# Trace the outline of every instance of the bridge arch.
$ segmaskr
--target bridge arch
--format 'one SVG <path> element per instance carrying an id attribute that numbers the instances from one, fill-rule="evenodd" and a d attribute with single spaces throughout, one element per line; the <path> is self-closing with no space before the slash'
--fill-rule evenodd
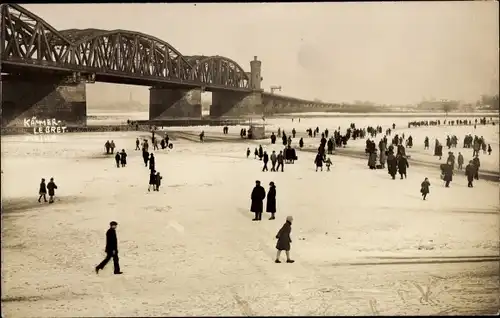
<path id="1" fill-rule="evenodd" d="M 117 72 L 131 74 L 135 76 L 160 77 L 162 78 L 189 81 L 192 67 L 185 57 L 170 44 L 156 37 L 138 32 L 122 30 L 78 29 L 68 29 L 60 32 L 72 41 L 72 46 L 65 58 L 69 63 L 103 72 Z"/>
<path id="2" fill-rule="evenodd" d="M 229 87 L 241 89 L 249 89 L 249 77 L 240 65 L 231 59 L 221 56 L 212 56 L 203 58 L 197 57 L 192 59 L 192 68 L 190 77 L 193 81 L 200 82 L 208 86 L 214 86 Z"/>
<path id="3" fill-rule="evenodd" d="M 20 59 L 32 59 L 49 63 L 58 63 L 63 55 L 69 50 L 71 43 L 68 39 L 43 19 L 19 5 L 15 4 L 0 4 L 1 33 L 0 40 L 2 43 L 2 59 L 9 59 L 13 60 Z M 56 38 L 58 40 L 53 42 Z"/>

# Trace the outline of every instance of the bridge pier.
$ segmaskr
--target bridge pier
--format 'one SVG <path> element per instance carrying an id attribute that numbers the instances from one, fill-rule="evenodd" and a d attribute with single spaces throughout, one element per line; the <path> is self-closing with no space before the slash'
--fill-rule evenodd
<path id="1" fill-rule="evenodd" d="M 261 92 L 242 93 L 238 92 L 218 91 L 214 91 L 212 94 L 212 104 L 210 108 L 210 117 L 220 117 L 225 116 L 236 117 L 250 115 L 257 115 L 262 116 L 264 113 L 264 107 L 262 104 L 262 96 Z"/>
<path id="2" fill-rule="evenodd" d="M 150 90 L 149 120 L 176 117 L 202 117 L 201 94 L 201 89 L 173 89 L 157 87 L 152 87 Z"/>
<path id="3" fill-rule="evenodd" d="M 24 77 L 8 75 L 2 75 L 0 82 L 1 106 L 1 121 L 2 127 L 28 127 L 25 120 L 29 119 L 44 120 L 42 121 L 55 119 L 62 126 L 86 126 L 86 88 L 85 83 L 71 83 L 65 79 L 50 77 L 40 77 L 34 76 L 28 77 Z"/>

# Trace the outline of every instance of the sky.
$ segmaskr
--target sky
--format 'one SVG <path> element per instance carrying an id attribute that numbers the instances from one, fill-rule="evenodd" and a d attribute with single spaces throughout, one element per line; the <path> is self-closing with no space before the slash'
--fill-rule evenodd
<path id="1" fill-rule="evenodd" d="M 248 3 L 176 4 L 32 4 L 23 6 L 59 30 L 71 28 L 125 29 L 150 34 L 169 43 L 184 55 L 219 55 L 228 57 L 240 64 L 245 70 L 250 71 L 249 63 L 256 55 L 262 62 L 263 87 L 267 92 L 272 85 L 282 86 L 281 94 L 311 100 L 315 98 L 330 102 L 370 101 L 383 104 L 413 104 L 428 98 L 476 101 L 482 93 L 498 93 L 499 67 L 499 18 L 498 3 L 489 1 L 469 2 L 436 2 L 308 3 L 280 3 L 252 4 Z M 131 92 L 134 100 L 149 104 L 149 91 L 147 87 L 95 83 L 87 86 L 87 100 L 88 104 L 127 101 Z"/>

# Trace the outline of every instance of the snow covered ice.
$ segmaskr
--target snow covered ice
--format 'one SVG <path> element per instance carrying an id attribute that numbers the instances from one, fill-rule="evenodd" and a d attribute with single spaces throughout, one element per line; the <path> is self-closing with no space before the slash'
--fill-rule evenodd
<path id="1" fill-rule="evenodd" d="M 332 156 L 332 172 L 314 172 L 314 153 L 299 151 L 297 163 L 285 166 L 285 173 L 261 172 L 261 162 L 253 159 L 253 150 L 261 143 L 267 151 L 281 149 L 281 145 L 271 145 L 268 139 L 260 141 L 239 140 L 200 143 L 178 138 L 168 130 L 175 146 L 172 151 L 155 151 L 157 169 L 163 176 L 161 192 L 147 192 L 149 172 L 142 162 L 140 151 L 134 151 L 136 137 L 149 139 L 150 133 L 139 132 L 65 134 L 39 141 L 32 136 L 2 136 L 2 198 L 3 202 L 2 261 L 2 306 L 5 317 L 216 315 L 374 315 L 482 314 L 497 313 L 499 306 L 499 188 L 497 183 L 480 180 L 469 190 L 464 176 L 457 174 L 448 190 L 439 178 L 439 170 L 410 164 L 407 180 L 391 180 L 385 170 L 368 170 L 366 161 L 342 156 Z M 267 191 L 269 182 L 274 181 L 277 188 L 277 220 L 251 222 L 250 195 L 255 180 L 260 180 Z M 461 140 L 471 127 L 405 129 L 410 118 L 370 120 L 385 127 L 396 121 L 396 128 L 414 136 L 414 149 L 406 149 L 411 155 L 434 161 L 423 152 L 423 136 L 444 138 L 448 129 Z M 111 220 L 118 221 L 118 247 L 123 275 L 113 276 L 111 264 L 96 276 L 94 268 L 104 256 L 105 233 Z M 296 264 L 274 264 L 276 236 L 287 215 L 293 215 L 291 255 Z M 292 123 L 290 119 L 268 120 L 268 130 L 297 128 L 299 138 L 308 127 L 326 129 L 326 119 L 311 118 Z M 36 201 L 38 185 L 41 178 L 54 177 L 58 187 L 55 205 L 40 204 Z M 494 149 L 492 156 L 481 155 L 482 163 L 498 170 L 498 126 L 477 127 Z M 124 148 L 129 155 L 127 167 L 116 169 L 113 157 L 104 155 L 103 142 L 114 139 L 118 150 Z M 363 126 L 371 119 L 336 118 L 327 124 L 330 132 L 340 125 L 343 131 L 351 121 Z M 432 186 L 427 201 L 422 201 L 419 191 L 421 181 L 428 176 Z M 207 137 L 221 133 L 221 127 L 177 128 L 195 133 L 204 129 Z M 347 147 L 363 149 L 365 140 L 350 141 Z M 304 137 L 307 146 L 316 147 L 319 141 Z M 230 135 L 237 136 L 240 127 L 229 127 Z M 248 146 L 252 152 L 249 159 L 244 153 Z M 467 156 L 459 143 L 457 150 Z"/>

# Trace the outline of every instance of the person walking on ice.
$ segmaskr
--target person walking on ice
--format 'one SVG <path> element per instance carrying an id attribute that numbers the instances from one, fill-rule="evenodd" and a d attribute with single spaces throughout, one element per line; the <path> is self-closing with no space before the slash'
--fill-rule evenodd
<path id="1" fill-rule="evenodd" d="M 109 260 L 113 259 L 114 269 L 114 274 L 116 275 L 124 273 L 120 269 L 117 244 L 116 228 L 118 223 L 114 221 L 110 221 L 110 227 L 106 233 L 106 248 L 105 246 L 106 257 L 100 264 L 95 267 L 96 274 L 106 266 Z"/>
<path id="2" fill-rule="evenodd" d="M 285 251 L 287 260 L 286 263 L 295 263 L 290 257 L 290 247 L 291 249 L 290 243 L 292 242 L 290 236 L 291 231 L 291 227 L 293 220 L 293 216 L 288 216 L 285 223 L 276 235 L 276 239 L 278 239 L 276 247 L 278 251 L 276 256 L 275 263 L 281 263 L 280 259 L 281 251 Z"/>
<path id="3" fill-rule="evenodd" d="M 327 169 L 327 171 L 330 171 L 330 167 L 332 164 L 332 162 L 329 156 L 326 161 L 325 161 Z"/>
<path id="4" fill-rule="evenodd" d="M 151 187 L 153 187 L 153 191 L 157 190 L 156 189 L 157 180 L 156 177 L 155 170 L 150 170 L 149 183 L 148 188 L 148 192 L 152 191 L 151 190 Z"/>
<path id="5" fill-rule="evenodd" d="M 41 180 L 39 191 L 39 197 L 38 202 L 41 202 L 42 196 L 44 200 L 44 202 L 47 202 L 46 196 L 47 192 L 46 183 L 45 185 L 45 180 L 43 177 Z"/>
<path id="6" fill-rule="evenodd" d="M 115 160 L 117 168 L 120 168 L 120 163 L 121 157 L 119 153 L 117 152 L 115 156 Z"/>
<path id="7" fill-rule="evenodd" d="M 429 183 L 427 176 L 421 184 L 421 189 L 420 191 L 422 195 L 424 201 L 425 199 L 426 201 L 426 197 L 429 193 L 430 181 Z"/>
<path id="8" fill-rule="evenodd" d="M 54 182 L 54 178 L 51 178 L 49 184 L 48 182 L 47 186 L 49 197 L 49 204 L 52 203 L 54 203 L 55 189 L 57 189 L 57 185 Z"/>

